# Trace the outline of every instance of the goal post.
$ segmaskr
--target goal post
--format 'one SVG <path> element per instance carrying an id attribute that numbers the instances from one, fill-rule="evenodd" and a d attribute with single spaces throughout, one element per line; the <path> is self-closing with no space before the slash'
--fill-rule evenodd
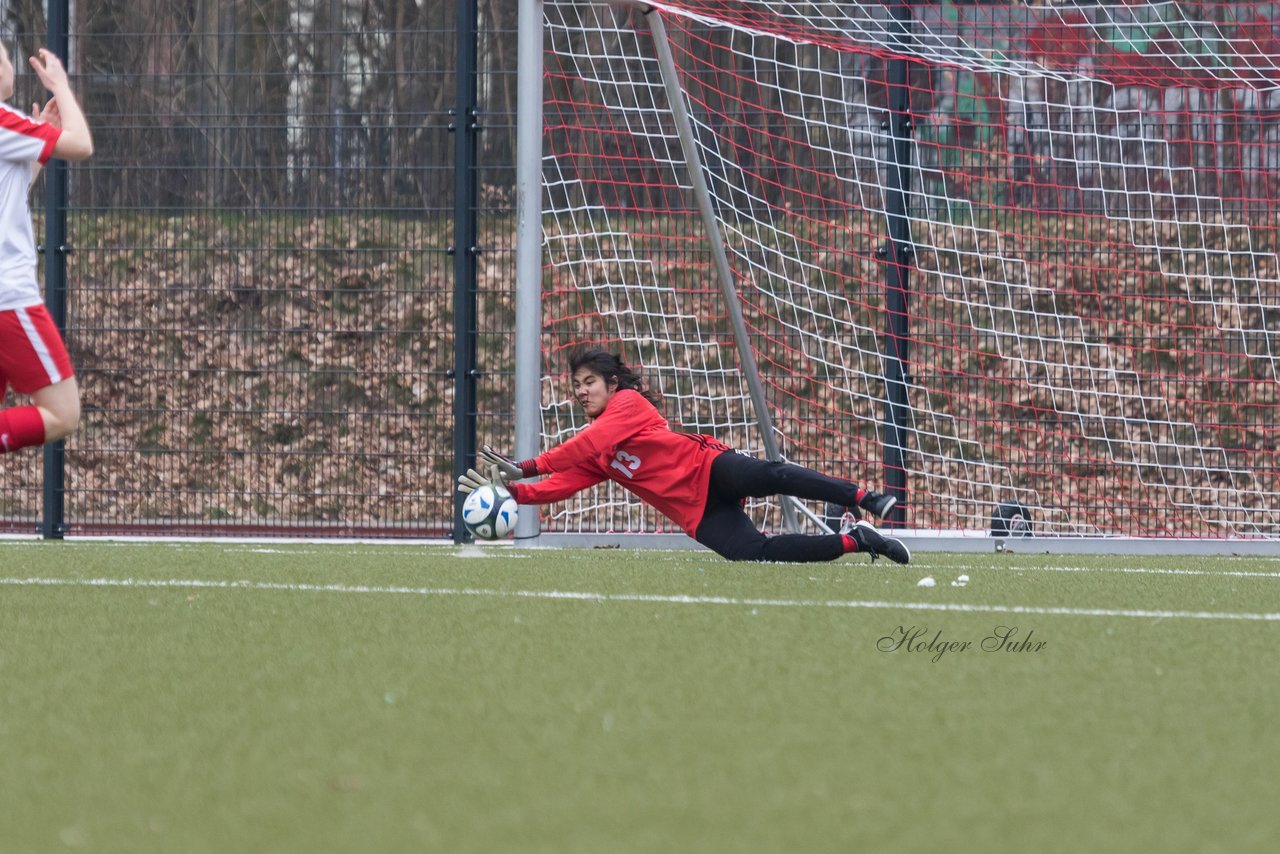
<path id="1" fill-rule="evenodd" d="M 517 106 L 516 221 L 516 276 L 514 353 L 515 459 L 530 459 L 542 451 L 542 389 L 543 361 L 542 334 L 543 156 L 544 0 L 520 0 L 518 27 L 517 85 L 519 89 Z M 518 543 L 535 541 L 540 533 L 539 517 L 535 512 L 519 513 L 514 537 Z"/>
<path id="2" fill-rule="evenodd" d="M 523 457 L 558 443 L 586 425 L 569 394 L 565 357 L 585 343 L 619 350 L 665 398 L 665 414 L 677 428 L 712 433 L 744 451 L 808 465 L 904 497 L 902 523 L 914 545 L 966 543 L 986 549 L 1010 506 L 1025 511 L 1037 544 L 1056 549 L 1182 546 L 1241 551 L 1280 543 L 1280 278 L 1276 241 L 1280 178 L 1280 19 L 1267 4 L 1190 3 L 1057 5 L 693 0 L 642 4 L 522 0 L 539 27 L 522 26 L 518 318 L 518 451 Z M 614 484 L 604 484 L 521 522 L 523 537 L 669 543 L 674 527 Z M 765 499 L 749 507 L 766 530 L 785 530 L 784 504 Z M 792 522 L 802 530 L 819 531 L 824 508 L 808 506 Z"/>

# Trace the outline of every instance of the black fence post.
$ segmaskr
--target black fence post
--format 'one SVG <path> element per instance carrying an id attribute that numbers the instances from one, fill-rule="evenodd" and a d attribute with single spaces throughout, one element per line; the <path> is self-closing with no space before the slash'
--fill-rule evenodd
<path id="1" fill-rule="evenodd" d="M 477 0 L 457 0 L 457 35 L 456 97 L 450 127 L 455 136 L 455 158 L 454 241 L 451 251 L 454 257 L 455 282 L 454 291 L 454 480 L 474 464 L 476 452 L 476 390 L 479 373 L 476 360 L 478 269 L 476 140 L 479 128 L 476 107 L 477 93 L 478 11 Z M 469 536 L 461 521 L 462 495 L 455 492 L 452 538 L 455 543 L 465 542 Z"/>
<path id="2" fill-rule="evenodd" d="M 914 250 L 911 236 L 909 206 L 912 117 L 908 62 L 904 55 L 912 40 L 912 0 L 893 0 L 890 48 L 896 55 L 888 62 L 887 77 L 889 150 L 887 159 L 885 196 L 889 235 L 887 243 L 880 251 L 885 263 L 887 321 L 885 371 L 886 398 L 883 431 L 884 479 L 886 491 L 899 500 L 886 524 L 899 527 L 904 523 L 907 492 L 905 449 L 910 414 L 908 388 L 912 381 L 908 371 L 910 334 L 908 307 L 909 276 L 914 260 Z"/>
<path id="3" fill-rule="evenodd" d="M 50 159 L 45 168 L 45 202 L 46 224 L 44 245 L 45 303 L 53 321 L 62 335 L 66 338 L 67 304 L 67 256 L 70 250 L 67 239 L 67 163 L 58 159 Z M 65 516 L 65 444 L 63 439 L 43 445 L 43 502 L 41 532 L 44 539 L 61 539 L 66 531 Z M 68 55 L 69 39 L 69 0 L 52 0 L 48 5 L 48 47 L 71 69 L 71 59 Z"/>

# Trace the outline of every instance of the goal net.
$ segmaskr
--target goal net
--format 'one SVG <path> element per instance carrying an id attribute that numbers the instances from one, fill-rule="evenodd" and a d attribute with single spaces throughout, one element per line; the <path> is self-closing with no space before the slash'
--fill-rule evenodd
<path id="1" fill-rule="evenodd" d="M 665 414 L 677 428 L 711 434 L 761 456 L 765 446 L 710 246 L 723 242 L 780 456 L 876 488 L 886 481 L 886 377 L 897 352 L 909 382 L 899 438 L 905 479 L 905 528 L 928 532 L 987 532 L 1002 501 L 1029 508 L 1036 533 L 1079 537 L 1280 538 L 1280 276 L 1276 247 L 1280 169 L 1280 15 L 1271 3 L 932 4 L 922 3 L 664 2 L 645 7 L 549 1 L 545 3 L 546 85 L 543 138 L 544 447 L 558 443 L 585 425 L 569 394 L 567 355 L 586 343 L 622 352 L 666 398 Z M 670 525 L 612 484 L 543 510 L 543 531 L 665 531 Z M 886 295 L 897 272 L 906 272 L 906 346 L 892 349 Z M 906 252 L 886 250 L 898 185 L 910 224 Z M 660 15 L 682 103 L 674 106 L 650 15 Z M 700 216 L 692 169 L 701 171 L 715 221 Z M 782 529 L 776 503 L 752 505 L 766 529 Z M 894 73 L 909 93 L 909 116 L 893 110 Z M 677 111 L 690 118 L 695 157 L 680 142 Z"/>

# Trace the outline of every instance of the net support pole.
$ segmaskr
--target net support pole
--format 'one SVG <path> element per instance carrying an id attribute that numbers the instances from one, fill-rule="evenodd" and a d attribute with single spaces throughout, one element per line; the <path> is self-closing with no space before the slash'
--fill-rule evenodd
<path id="1" fill-rule="evenodd" d="M 515 377 L 515 455 L 517 459 L 529 459 L 540 453 L 542 354 L 542 168 L 543 146 L 544 0 L 520 0 L 518 30 L 516 212 Z M 535 539 L 539 533 L 539 518 L 537 512 L 521 512 L 517 520 L 515 535 L 516 541 Z"/>
<path id="2" fill-rule="evenodd" d="M 454 381 L 454 481 L 474 465 L 476 452 L 476 413 L 477 383 L 480 375 L 476 358 L 478 284 L 477 277 L 479 247 L 477 241 L 476 137 L 479 127 L 476 108 L 477 88 L 476 80 L 478 27 L 477 0 L 457 0 L 457 33 L 456 99 L 449 130 L 454 133 L 455 149 L 454 176 L 454 242 L 450 249 L 454 257 L 454 363 L 451 374 Z M 453 541 L 460 544 L 469 537 L 460 521 L 464 495 L 454 492 Z"/>
<path id="3" fill-rule="evenodd" d="M 66 337 L 67 311 L 67 257 L 71 250 L 67 237 L 68 165 L 64 160 L 50 159 L 45 170 L 45 209 L 46 215 L 44 249 L 45 287 L 46 308 L 59 331 Z M 63 539 L 66 530 L 65 509 L 65 441 L 59 440 L 43 445 L 43 489 L 41 535 L 46 539 Z M 74 59 L 68 55 L 69 41 L 69 0 L 55 0 L 48 4 L 48 46 L 70 70 Z"/>
<path id="4" fill-rule="evenodd" d="M 887 326 L 884 365 L 885 401 L 882 441 L 885 491 L 899 500 L 885 523 L 890 526 L 903 526 L 907 494 L 905 451 L 910 416 L 908 390 L 911 380 L 908 369 L 910 333 L 908 308 L 909 276 L 914 257 L 909 215 L 911 152 L 910 137 L 913 130 L 908 63 L 902 54 L 912 39 L 912 0 L 893 0 L 890 9 L 892 17 L 890 47 L 899 53 L 887 65 L 888 114 L 887 119 L 888 149 L 886 161 L 885 208 L 888 230 L 888 242 L 876 252 L 885 261 Z"/>
<path id="5" fill-rule="evenodd" d="M 724 239 L 717 220 L 698 149 L 690 116 L 682 91 L 662 16 L 653 8 L 638 2 L 637 7 L 644 13 L 653 35 L 658 62 L 668 100 L 672 111 L 696 202 L 706 231 L 716 273 L 725 297 L 726 306 L 732 325 L 742 370 L 746 377 L 757 423 L 768 460 L 782 460 L 776 440 L 771 418 L 729 264 Z M 798 530 L 796 506 L 793 499 L 781 495 L 780 500 L 785 528 L 792 533 Z"/>

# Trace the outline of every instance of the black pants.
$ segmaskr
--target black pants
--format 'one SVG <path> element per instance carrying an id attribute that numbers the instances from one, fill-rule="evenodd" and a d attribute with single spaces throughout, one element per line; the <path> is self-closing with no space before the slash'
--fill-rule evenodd
<path id="1" fill-rule="evenodd" d="M 729 560 L 796 562 L 830 561 L 843 555 L 843 538 L 840 534 L 817 535 L 784 534 L 768 536 L 759 531 L 741 506 L 743 498 L 785 495 L 849 506 L 856 505 L 858 487 L 850 482 L 836 479 L 794 464 L 760 460 L 730 451 L 720 455 L 712 463 L 706 509 L 694 535 L 697 541 Z"/>

